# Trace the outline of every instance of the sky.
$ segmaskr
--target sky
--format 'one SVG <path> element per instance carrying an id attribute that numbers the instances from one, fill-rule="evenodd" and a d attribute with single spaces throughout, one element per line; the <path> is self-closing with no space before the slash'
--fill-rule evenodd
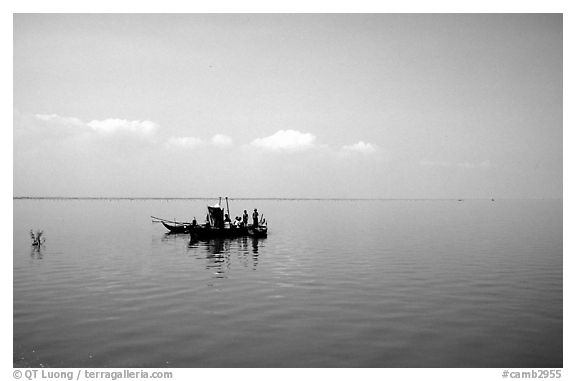
<path id="1" fill-rule="evenodd" d="M 14 19 L 13 86 L 13 196 L 94 197 L 212 197 L 379 198 L 562 198 L 562 14 L 91 14 L 15 14 Z"/>

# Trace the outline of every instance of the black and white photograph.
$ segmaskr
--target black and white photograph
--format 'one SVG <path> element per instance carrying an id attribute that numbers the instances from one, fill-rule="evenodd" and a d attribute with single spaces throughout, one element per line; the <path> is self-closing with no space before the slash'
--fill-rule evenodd
<path id="1" fill-rule="evenodd" d="M 531 378 L 561 378 L 564 365 L 563 150 L 563 13 L 13 13 L 13 101 L 12 350 L 13 378 L 35 368 L 54 378 L 84 379 L 110 368 L 136 373 L 136 378 L 170 378 L 170 370 L 220 368 L 351 368 L 388 369 L 417 368 L 494 369 L 492 379 L 522 378 L 518 369 L 529 369 Z"/>

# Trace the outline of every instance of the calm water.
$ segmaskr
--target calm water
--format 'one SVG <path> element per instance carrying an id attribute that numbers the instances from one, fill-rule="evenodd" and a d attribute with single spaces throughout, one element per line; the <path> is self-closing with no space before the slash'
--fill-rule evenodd
<path id="1" fill-rule="evenodd" d="M 508 367 L 562 367 L 562 202 L 523 200 L 467 201 L 232 201 L 232 216 L 257 207 L 269 221 L 270 237 L 258 240 L 247 238 L 189 244 L 187 235 L 166 235 L 163 225 L 151 223 L 150 215 L 187 220 L 194 215 L 202 221 L 207 200 L 14 200 L 14 325 L 13 362 L 15 367 Z M 29 229 L 43 229 L 47 240 L 40 250 L 32 249 Z"/>

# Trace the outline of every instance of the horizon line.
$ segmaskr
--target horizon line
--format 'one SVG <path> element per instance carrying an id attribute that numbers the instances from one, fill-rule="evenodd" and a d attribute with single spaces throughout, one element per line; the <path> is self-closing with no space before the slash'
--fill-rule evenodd
<path id="1" fill-rule="evenodd" d="M 353 197 L 228 197 L 229 200 L 253 200 L 276 201 L 288 200 L 301 201 L 395 201 L 418 200 L 430 201 L 435 200 L 441 201 L 450 200 L 502 200 L 562 200 L 564 197 L 457 197 L 435 198 L 414 197 L 410 198 L 389 198 L 383 197 L 379 198 Z M 32 196 L 13 196 L 13 200 L 107 200 L 215 200 L 217 197 L 176 197 L 138 196 L 134 197 L 122 196 Z"/>

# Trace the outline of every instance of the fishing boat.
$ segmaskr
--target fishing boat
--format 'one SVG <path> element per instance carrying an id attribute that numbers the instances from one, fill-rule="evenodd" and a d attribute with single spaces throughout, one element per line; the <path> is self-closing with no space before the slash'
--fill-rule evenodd
<path id="1" fill-rule="evenodd" d="M 267 222 L 263 215 L 261 216 L 258 224 L 238 225 L 225 221 L 225 216 L 224 209 L 221 205 L 221 197 L 215 206 L 207 206 L 208 212 L 206 218 L 206 222 L 202 225 L 197 224 L 195 220 L 192 222 L 180 222 L 152 216 L 153 222 L 160 222 L 169 232 L 169 234 L 190 234 L 191 239 L 233 238 L 235 237 L 250 236 L 256 238 L 266 238 L 268 231 Z M 229 210 L 228 199 L 226 196 L 227 215 L 229 216 Z"/>
<path id="2" fill-rule="evenodd" d="M 189 229 L 193 224 L 189 222 L 183 222 L 173 221 L 152 216 L 153 222 L 159 222 L 172 234 L 189 234 Z"/>
<path id="3" fill-rule="evenodd" d="M 169 233 L 178 234 L 185 234 L 189 232 L 189 227 L 192 225 L 171 225 L 163 221 L 161 221 L 162 225 L 168 229 Z"/>
<path id="4" fill-rule="evenodd" d="M 243 224 L 235 225 L 231 223 L 229 218 L 225 220 L 224 208 L 220 206 L 221 202 L 221 197 L 217 205 L 211 206 L 207 206 L 208 211 L 207 216 L 206 223 L 202 225 L 191 225 L 189 228 L 189 233 L 192 239 L 230 238 L 246 236 L 251 236 L 255 238 L 262 238 L 267 237 L 268 230 L 266 221 L 262 215 L 258 224 L 246 225 Z M 228 198 L 226 196 L 227 214 L 229 216 Z"/>

